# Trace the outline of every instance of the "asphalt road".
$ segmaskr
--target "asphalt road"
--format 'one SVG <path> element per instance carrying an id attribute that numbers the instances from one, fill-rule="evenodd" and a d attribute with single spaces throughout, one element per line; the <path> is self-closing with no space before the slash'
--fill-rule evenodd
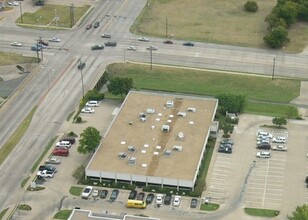
<path id="1" fill-rule="evenodd" d="M 146 1 L 135 0 L 129 1 L 124 0 L 120 1 L 103 1 L 94 3 L 95 8 L 82 24 L 71 31 L 49 31 L 5 26 L 1 27 L 0 47 L 4 51 L 21 53 L 27 55 L 37 55 L 29 49 L 39 37 L 48 38 L 56 34 L 63 41 L 51 44 L 50 49 L 44 50 L 44 58 L 37 71 L 33 73 L 23 85 L 0 110 L 0 146 L 2 146 L 24 118 L 34 107 L 38 106 L 30 127 L 28 131 L 9 157 L 0 167 L 0 210 L 21 200 L 20 182 L 28 175 L 33 162 L 39 156 L 50 139 L 56 135 L 60 135 L 59 130 L 61 124 L 66 118 L 78 105 L 82 92 L 80 71 L 76 68 L 79 58 L 86 62 L 86 67 L 83 71 L 85 90 L 92 88 L 97 80 L 101 75 L 106 65 L 110 63 L 127 61 L 138 62 L 150 62 L 150 53 L 145 48 L 150 45 L 157 46 L 158 50 L 153 52 L 153 63 L 157 63 L 183 66 L 239 71 L 272 75 L 273 63 L 275 57 L 275 75 L 307 78 L 308 67 L 307 54 L 289 54 L 276 51 L 197 43 L 195 47 L 182 47 L 182 41 L 175 41 L 175 45 L 162 45 L 163 39 L 152 39 L 147 43 L 138 41 L 138 36 L 129 33 L 129 27 L 145 5 Z M 89 47 L 105 41 L 99 36 L 103 33 L 111 33 L 113 37 L 118 43 L 117 48 L 107 48 L 101 51 L 91 51 Z M 98 20 L 102 24 L 96 29 L 85 30 L 85 25 Z M 8 45 L 13 41 L 23 42 L 24 47 L 14 48 Z M 137 52 L 124 51 L 129 44 L 137 47 Z M 111 17 L 106 17 L 107 13 Z"/>

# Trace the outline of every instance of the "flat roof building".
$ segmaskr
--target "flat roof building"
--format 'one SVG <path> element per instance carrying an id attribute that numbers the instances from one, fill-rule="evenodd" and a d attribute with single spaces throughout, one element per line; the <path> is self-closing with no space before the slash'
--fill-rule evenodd
<path id="1" fill-rule="evenodd" d="M 101 180 L 105 179 L 119 181 L 126 181 L 131 183 L 138 182 L 146 184 L 156 184 L 162 186 L 172 186 L 190 188 L 194 187 L 209 135 L 214 123 L 213 122 L 218 104 L 217 99 L 179 94 L 172 94 L 149 92 L 131 91 L 127 96 L 117 114 L 103 138 L 102 142 L 90 161 L 86 168 L 86 176 Z"/>

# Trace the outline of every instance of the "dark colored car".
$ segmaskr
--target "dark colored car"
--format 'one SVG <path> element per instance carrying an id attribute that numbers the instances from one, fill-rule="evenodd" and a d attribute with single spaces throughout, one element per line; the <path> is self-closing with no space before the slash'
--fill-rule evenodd
<path id="1" fill-rule="evenodd" d="M 49 45 L 48 42 L 41 39 L 37 41 L 39 42 L 37 43 L 44 45 L 44 46 L 48 46 Z"/>
<path id="2" fill-rule="evenodd" d="M 153 193 L 149 193 L 146 198 L 146 204 L 151 204 L 153 202 L 154 198 L 155 197 Z"/>
<path id="3" fill-rule="evenodd" d="M 69 141 L 72 145 L 75 144 L 76 140 L 76 138 L 74 137 L 65 137 L 59 140 L 61 141 L 59 142 L 64 141 Z"/>
<path id="4" fill-rule="evenodd" d="M 57 169 L 55 167 L 48 165 L 42 165 L 40 166 L 39 167 L 39 171 L 48 170 L 46 171 L 51 171 L 55 173 L 57 172 Z"/>
<path id="5" fill-rule="evenodd" d="M 109 201 L 110 200 L 112 202 L 116 200 L 118 196 L 119 192 L 119 190 L 117 189 L 113 189 L 115 190 L 112 190 L 110 197 Z"/>
<path id="6" fill-rule="evenodd" d="M 185 46 L 194 46 L 194 43 L 192 42 L 186 42 L 182 44 Z"/>
<path id="7" fill-rule="evenodd" d="M 232 139 L 226 138 L 228 139 L 224 139 L 219 142 L 222 144 L 227 144 L 234 145 L 234 141 Z"/>
<path id="8" fill-rule="evenodd" d="M 227 153 L 231 154 L 232 152 L 232 148 L 229 148 L 225 147 L 227 148 L 221 147 L 218 149 L 218 152 L 223 153 Z"/>
<path id="9" fill-rule="evenodd" d="M 55 148 L 52 153 L 54 156 L 69 156 L 69 150 L 67 149 L 59 149 Z"/>
<path id="10" fill-rule="evenodd" d="M 117 43 L 115 42 L 105 42 L 105 44 L 104 42 L 105 46 L 109 46 L 113 47 L 117 46 Z"/>
<path id="11" fill-rule="evenodd" d="M 131 191 L 128 198 L 130 200 L 135 200 L 137 196 L 137 191 L 135 190 L 131 190 Z"/>
<path id="12" fill-rule="evenodd" d="M 162 43 L 166 44 L 173 44 L 173 41 L 169 40 L 167 40 Z"/>
<path id="13" fill-rule="evenodd" d="M 86 26 L 86 30 L 87 30 L 91 29 L 92 25 L 93 24 L 89 24 Z"/>
<path id="14" fill-rule="evenodd" d="M 137 196 L 137 200 L 143 201 L 145 197 L 145 193 L 143 192 L 139 192 Z"/>
<path id="15" fill-rule="evenodd" d="M 164 204 L 166 205 L 170 205 L 171 204 L 172 196 L 171 194 L 166 194 L 166 196 L 164 198 Z"/>
<path id="16" fill-rule="evenodd" d="M 107 197 L 108 193 L 108 190 L 102 190 L 99 195 L 101 199 L 102 198 L 103 199 Z"/>
<path id="17" fill-rule="evenodd" d="M 234 145 L 228 144 L 222 144 L 218 147 L 221 148 L 231 148 L 232 150 L 233 146 Z"/>
<path id="18" fill-rule="evenodd" d="M 257 149 L 271 150 L 269 149 L 271 149 L 271 145 L 268 143 L 262 143 L 257 145 Z"/>
<path id="19" fill-rule="evenodd" d="M 192 198 L 191 200 L 190 207 L 192 208 L 196 208 L 197 206 L 198 201 L 197 200 L 196 198 Z"/>
<path id="20" fill-rule="evenodd" d="M 38 1 L 34 4 L 37 6 L 44 6 L 44 2 L 42 1 Z"/>
<path id="21" fill-rule="evenodd" d="M 31 46 L 31 50 L 34 51 L 41 51 L 42 49 L 43 48 L 38 45 L 35 46 Z"/>
<path id="22" fill-rule="evenodd" d="M 84 69 L 85 65 L 86 65 L 85 62 L 79 62 L 78 66 L 76 67 L 80 70 Z"/>
<path id="23" fill-rule="evenodd" d="M 100 23 L 97 21 L 95 22 L 93 27 L 96 28 L 98 28 Z"/>
<path id="24" fill-rule="evenodd" d="M 104 46 L 102 45 L 94 45 L 96 46 L 92 46 L 91 49 L 92 50 L 99 50 L 104 49 Z"/>

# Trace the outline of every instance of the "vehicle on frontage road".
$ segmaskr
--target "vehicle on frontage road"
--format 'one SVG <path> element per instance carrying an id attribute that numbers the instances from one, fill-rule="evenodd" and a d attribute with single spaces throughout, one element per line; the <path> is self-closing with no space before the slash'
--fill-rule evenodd
<path id="1" fill-rule="evenodd" d="M 149 42 L 149 38 L 145 37 L 141 37 L 137 40 L 145 42 Z"/>
<path id="2" fill-rule="evenodd" d="M 111 38 L 111 34 L 107 33 L 104 33 L 100 36 L 103 38 Z"/>
<path id="3" fill-rule="evenodd" d="M 128 50 L 136 51 L 136 47 L 134 46 L 128 46 L 127 49 Z"/>
<path id="4" fill-rule="evenodd" d="M 183 43 L 183 46 L 194 46 L 194 43 L 192 42 L 187 42 Z"/>
<path id="5" fill-rule="evenodd" d="M 48 39 L 50 40 L 48 41 L 53 42 L 60 42 L 61 41 L 60 38 L 54 37 Z"/>
<path id="6" fill-rule="evenodd" d="M 13 42 L 10 44 L 11 46 L 22 47 L 22 43 L 18 42 Z"/>
<path id="7" fill-rule="evenodd" d="M 95 45 L 91 47 L 91 50 L 99 50 L 104 49 L 104 46 L 102 45 Z"/>
<path id="8" fill-rule="evenodd" d="M 109 41 L 111 42 L 106 42 L 104 43 L 106 47 L 107 46 L 113 47 L 117 46 L 117 43 L 115 42 L 113 42 Z"/>
<path id="9" fill-rule="evenodd" d="M 151 46 L 146 48 L 148 50 L 152 50 L 150 51 L 154 50 L 158 50 L 159 49 L 155 46 Z"/>
<path id="10" fill-rule="evenodd" d="M 162 43 L 166 44 L 173 44 L 173 41 L 169 40 L 167 40 Z"/>

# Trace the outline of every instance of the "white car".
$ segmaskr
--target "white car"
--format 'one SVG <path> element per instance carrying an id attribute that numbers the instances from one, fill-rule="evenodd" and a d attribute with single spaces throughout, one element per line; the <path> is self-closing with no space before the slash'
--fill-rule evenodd
<path id="1" fill-rule="evenodd" d="M 286 137 L 276 137 L 274 138 L 273 139 L 273 143 L 286 143 Z"/>
<path id="2" fill-rule="evenodd" d="M 10 44 L 11 46 L 22 47 L 22 44 L 19 42 L 13 42 Z"/>
<path id="3" fill-rule="evenodd" d="M 54 172 L 52 171 L 44 170 L 42 171 L 38 171 L 37 173 L 37 177 L 40 178 L 52 178 L 54 176 Z"/>
<path id="4" fill-rule="evenodd" d="M 98 197 L 98 196 L 100 192 L 98 189 L 94 189 L 92 193 L 92 197 L 96 197 L 94 198 Z"/>
<path id="5" fill-rule="evenodd" d="M 97 107 L 101 104 L 100 103 L 99 101 L 95 101 L 91 100 L 93 101 L 88 101 L 86 104 L 87 107 Z"/>
<path id="6" fill-rule="evenodd" d="M 149 42 L 149 38 L 145 37 L 141 37 L 140 36 L 139 41 L 148 42 Z"/>
<path id="7" fill-rule="evenodd" d="M 61 41 L 60 38 L 54 37 L 48 39 L 50 40 L 48 41 L 53 42 L 60 42 Z"/>
<path id="8" fill-rule="evenodd" d="M 92 108 L 86 107 L 82 109 L 81 112 L 84 113 L 88 113 L 92 114 L 96 111 Z"/>
<path id="9" fill-rule="evenodd" d="M 156 203 L 157 205 L 161 205 L 163 201 L 163 195 L 161 194 L 157 194 L 156 199 Z"/>
<path id="10" fill-rule="evenodd" d="M 272 149 L 272 150 L 279 151 L 287 151 L 287 147 L 283 145 L 275 145 L 277 146 L 273 146 Z"/>
<path id="11" fill-rule="evenodd" d="M 81 198 L 86 199 L 88 199 L 90 195 L 93 190 L 93 187 L 91 186 L 86 186 L 83 190 L 81 196 Z"/>
<path id="12" fill-rule="evenodd" d="M 181 202 L 181 196 L 176 196 L 174 197 L 173 206 L 179 207 Z"/>
<path id="13" fill-rule="evenodd" d="M 128 46 L 127 49 L 128 50 L 136 51 L 136 47 L 134 46 Z"/>
<path id="14" fill-rule="evenodd" d="M 46 161 L 47 164 L 60 164 L 61 162 L 61 160 L 60 159 L 55 157 L 50 157 L 52 158 L 48 158 Z"/>
<path id="15" fill-rule="evenodd" d="M 270 152 L 266 151 L 260 151 L 262 152 L 257 152 L 256 157 L 259 158 L 270 158 Z"/>
<path id="16" fill-rule="evenodd" d="M 8 2 L 8 5 L 13 6 L 18 6 L 19 4 L 19 3 L 15 1 L 13 2 Z"/>

